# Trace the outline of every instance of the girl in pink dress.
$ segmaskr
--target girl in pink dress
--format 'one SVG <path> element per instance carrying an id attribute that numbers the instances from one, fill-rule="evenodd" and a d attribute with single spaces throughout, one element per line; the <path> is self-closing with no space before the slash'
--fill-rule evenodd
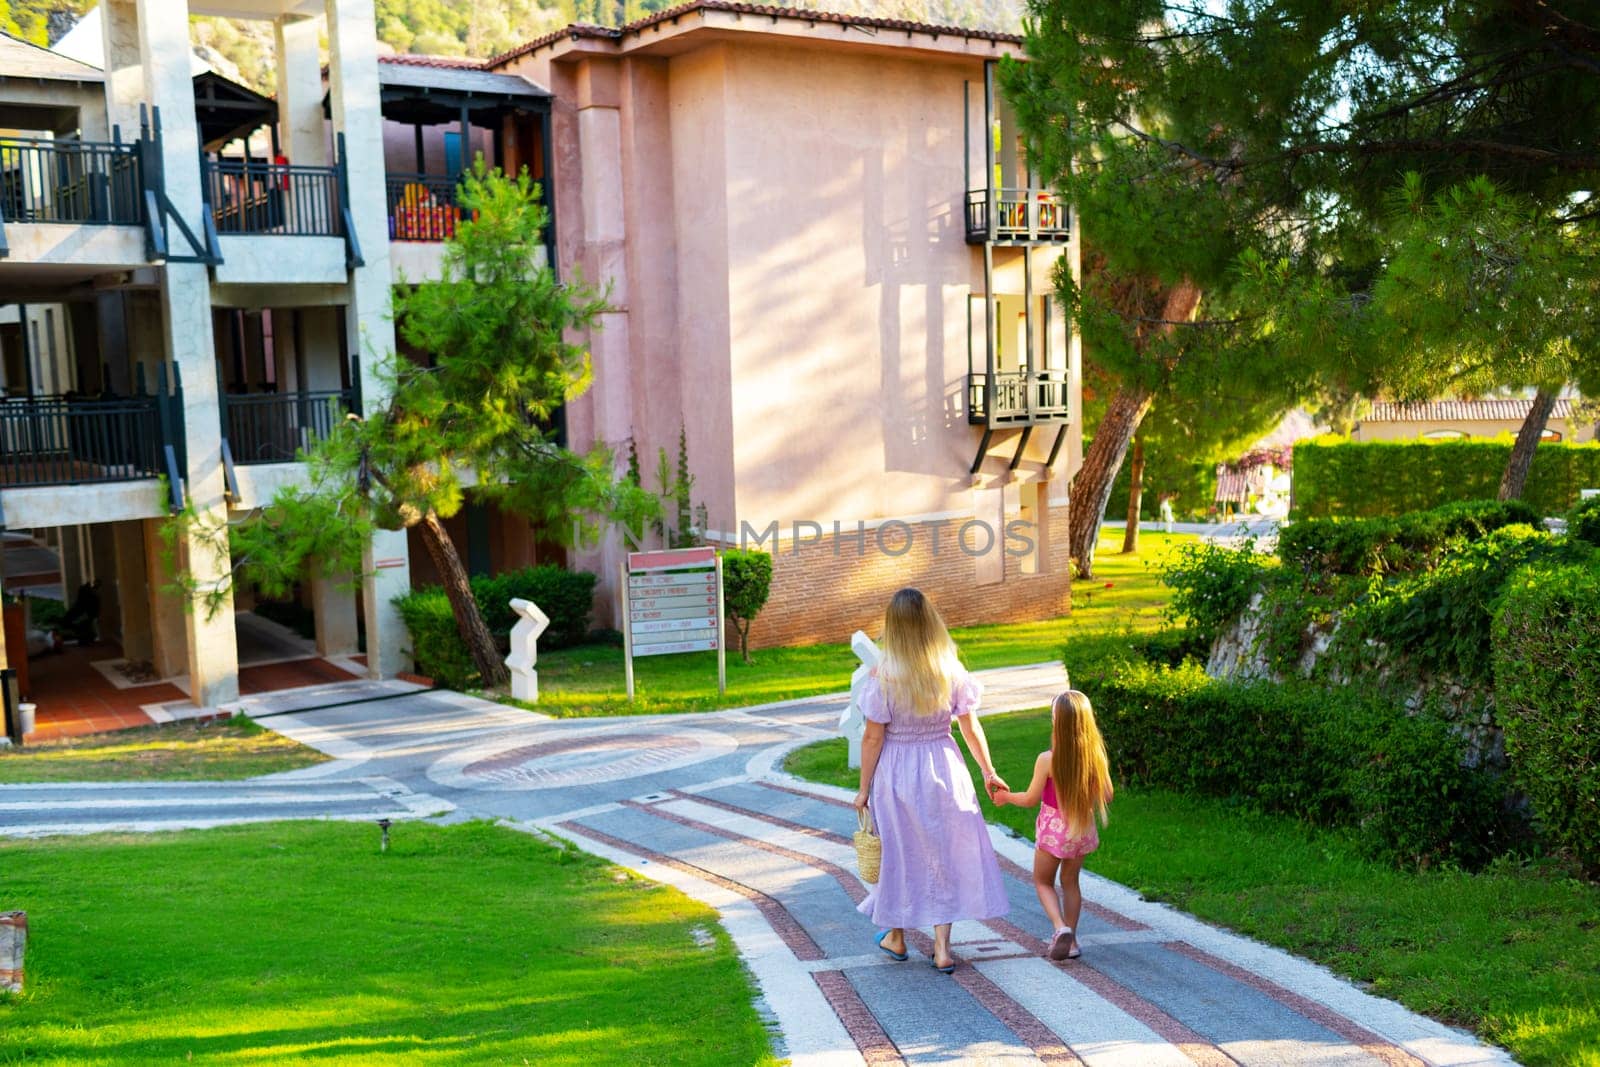
<path id="1" fill-rule="evenodd" d="M 955 718 L 990 790 L 1006 787 L 994 770 L 977 711 L 982 688 L 961 665 L 941 617 L 918 589 L 902 589 L 893 596 L 885 615 L 883 659 L 865 685 L 861 702 L 866 724 L 861 751 L 860 789 L 854 804 L 859 809 L 870 808 L 882 845 L 879 881 L 857 908 L 882 928 L 878 947 L 898 961 L 907 959 L 905 928 L 932 926 L 934 930 L 933 967 L 947 974 L 956 966 L 949 944 L 953 921 L 998 918 L 1009 910 L 1003 881 L 969 771 L 951 735 L 951 719 Z"/>
<path id="2" fill-rule="evenodd" d="M 1072 689 L 1057 696 L 1052 705 L 1052 747 L 1037 756 L 1031 783 L 1025 792 L 1015 793 L 1003 788 L 994 792 L 994 803 L 1029 807 L 1039 804 L 1033 874 L 1036 893 L 1055 930 L 1047 954 L 1053 960 L 1075 959 L 1081 955 L 1075 932 L 1083 905 L 1079 879 L 1085 857 L 1099 848 L 1097 825 L 1106 825 L 1106 810 L 1113 796 L 1107 753 L 1088 698 L 1084 693 Z"/>

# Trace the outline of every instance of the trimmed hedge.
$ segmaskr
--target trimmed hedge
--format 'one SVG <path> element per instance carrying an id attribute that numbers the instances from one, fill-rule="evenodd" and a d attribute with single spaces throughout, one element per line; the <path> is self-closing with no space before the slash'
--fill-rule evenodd
<path id="1" fill-rule="evenodd" d="M 1286 565 L 1308 574 L 1337 575 L 1368 575 L 1426 569 L 1437 565 L 1443 553 L 1458 542 L 1481 539 L 1492 531 L 1516 524 L 1539 525 L 1540 514 L 1523 500 L 1503 502 L 1490 499 L 1458 502 L 1394 517 L 1301 519 L 1281 529 L 1277 552 Z"/>
<path id="2" fill-rule="evenodd" d="M 1567 516 L 1569 536 L 1600 548 L 1600 497 L 1592 497 L 1577 504 Z"/>
<path id="3" fill-rule="evenodd" d="M 1092 694 L 1107 743 L 1120 774 L 1133 781 L 1230 799 L 1267 811 L 1301 817 L 1320 825 L 1353 827 L 1368 854 L 1396 864 L 1425 866 L 1441 862 L 1478 864 L 1513 847 L 1519 834 L 1505 815 L 1503 783 L 1491 770 L 1464 767 L 1465 742 L 1444 719 L 1426 712 L 1408 716 L 1388 703 L 1347 690 L 1268 683 L 1236 684 L 1209 679 L 1192 661 L 1176 668 L 1142 663 L 1125 663 L 1097 681 Z"/>
<path id="4" fill-rule="evenodd" d="M 1572 855 L 1591 876 L 1600 875 L 1600 552 L 1585 562 L 1564 566 L 1528 567 L 1511 578 L 1493 629 L 1493 659 L 1498 717 L 1504 730 L 1508 756 L 1519 786 L 1527 793 L 1538 822 L 1550 843 Z"/>
<path id="5" fill-rule="evenodd" d="M 1386 516 L 1429 509 L 1452 501 L 1495 498 L 1511 450 L 1510 440 L 1351 442 L 1346 439 L 1325 437 L 1295 444 L 1293 468 L 1293 518 Z M 1538 445 L 1523 497 L 1541 517 L 1562 514 L 1579 498 L 1580 489 L 1600 487 L 1600 443 L 1546 443 Z"/>
<path id="6" fill-rule="evenodd" d="M 571 571 L 552 564 L 470 579 L 474 597 L 497 644 L 508 648 L 509 632 L 517 617 L 508 604 L 513 597 L 533 601 L 551 620 L 540 644 L 547 648 L 559 648 L 578 643 L 587 638 L 596 576 L 589 572 Z M 461 639 L 448 598 L 440 586 L 428 586 L 395 598 L 395 604 L 407 626 L 418 671 L 446 688 L 464 689 L 478 682 L 478 675 L 465 642 Z"/>

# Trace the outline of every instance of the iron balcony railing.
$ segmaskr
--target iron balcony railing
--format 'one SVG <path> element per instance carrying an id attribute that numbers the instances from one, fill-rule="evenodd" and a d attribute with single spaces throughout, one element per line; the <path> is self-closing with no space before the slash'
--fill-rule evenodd
<path id="1" fill-rule="evenodd" d="M 10 136 L 0 137 L 0 220 L 22 223 L 67 223 L 138 226 L 143 220 L 143 177 L 137 143 L 55 140 Z"/>
<path id="2" fill-rule="evenodd" d="M 223 430 L 234 463 L 239 465 L 289 462 L 296 460 L 301 452 L 328 436 L 347 413 L 354 410 L 352 392 L 347 390 L 252 395 L 226 394 L 222 396 Z"/>
<path id="3" fill-rule="evenodd" d="M 1000 241 L 1049 243 L 1066 241 L 1070 238 L 1069 212 L 1050 190 L 1038 188 L 1015 189 L 997 188 L 970 190 L 967 195 L 966 212 L 967 237 L 971 241 L 995 240 Z M 991 207 L 993 211 L 993 227 L 990 218 Z"/>
<path id="4" fill-rule="evenodd" d="M 390 239 L 398 241 L 418 241 L 441 242 L 454 236 L 461 214 L 457 198 L 457 178 L 415 173 L 390 173 L 387 178 L 387 205 Z"/>
<path id="5" fill-rule="evenodd" d="M 968 375 L 968 409 L 970 422 L 993 424 L 1066 422 L 1070 416 L 1070 396 L 1067 372 L 1063 370 L 1046 370 L 1035 372 L 996 372 L 991 383 L 987 374 L 975 373 Z"/>
<path id="6" fill-rule="evenodd" d="M 9 487 L 70 485 L 127 481 L 167 476 L 177 486 L 184 458 L 182 392 L 173 373 L 171 391 L 166 367 L 158 367 L 156 392 L 145 393 L 141 366 L 137 395 L 121 397 L 29 396 L 0 399 L 0 484 Z"/>
<path id="7" fill-rule="evenodd" d="M 340 167 L 272 163 L 240 158 L 223 158 L 207 155 L 202 158 L 203 194 L 219 234 L 271 234 L 295 236 L 345 236 Z"/>

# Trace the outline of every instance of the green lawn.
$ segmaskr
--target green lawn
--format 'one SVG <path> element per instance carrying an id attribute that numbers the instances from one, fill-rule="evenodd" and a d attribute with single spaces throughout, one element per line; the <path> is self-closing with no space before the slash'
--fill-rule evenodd
<path id="1" fill-rule="evenodd" d="M 0 906 L 29 912 L 28 989 L 22 997 L 0 997 L 0 1062 L 67 1064 L 337 1062 L 359 1064 L 770 1064 L 768 1037 L 752 1005 L 750 984 L 713 910 L 596 860 L 484 822 L 447 827 L 404 823 L 393 829 L 391 851 L 381 854 L 372 824 L 297 822 L 145 836 L 109 836 L 0 843 Z"/>
<path id="2" fill-rule="evenodd" d="M 637 700 L 630 705 L 625 696 L 622 649 L 618 646 L 592 645 L 540 653 L 538 665 L 540 692 L 538 711 L 564 717 L 686 712 L 738 706 L 844 691 L 858 662 L 846 643 L 756 651 L 753 665 L 744 665 L 735 651 L 727 657 L 728 694 L 718 697 L 714 653 L 654 657 L 636 661 Z M 1023 623 L 955 628 L 953 633 L 968 667 L 978 669 L 1057 660 L 1069 636 L 1156 628 L 1166 593 L 1155 581 L 1152 567 L 1189 536 L 1143 533 L 1140 553 L 1122 556 L 1120 530 L 1102 537 L 1096 581 L 1074 583 L 1074 613 L 1064 618 Z"/>
<path id="3" fill-rule="evenodd" d="M 1252 814 L 1221 802 L 1120 786 L 1101 848 L 1089 861 L 1089 869 L 1209 920 L 1315 960 L 1389 998 L 1505 1046 L 1523 1063 L 1600 1065 L 1600 888 L 1545 869 L 1504 865 L 1482 873 L 1400 871 L 1364 860 L 1348 836 L 1312 829 L 1289 819 Z M 1020 789 L 1038 752 L 1048 746 L 1048 711 L 1043 709 L 984 719 L 996 767 Z M 786 768 L 800 777 L 856 788 L 857 772 L 847 770 L 845 741 L 835 738 L 791 753 Z M 992 807 L 984 800 L 988 816 L 1032 839 L 1033 810 Z"/>
<path id="4" fill-rule="evenodd" d="M 76 781 L 240 779 L 298 768 L 322 762 L 328 757 L 241 717 L 211 724 L 175 723 L 31 744 L 23 748 L 0 750 L 0 783 Z"/>

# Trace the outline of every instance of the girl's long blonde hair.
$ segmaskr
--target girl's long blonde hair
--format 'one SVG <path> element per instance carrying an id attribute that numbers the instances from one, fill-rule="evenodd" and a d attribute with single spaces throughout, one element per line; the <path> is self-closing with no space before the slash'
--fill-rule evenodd
<path id="1" fill-rule="evenodd" d="M 953 677 L 961 669 L 955 646 L 939 613 L 922 593 L 914 588 L 903 588 L 893 595 L 885 612 L 883 658 L 879 668 L 879 678 L 889 702 L 895 707 L 919 716 L 934 715 L 951 706 Z"/>
<path id="2" fill-rule="evenodd" d="M 1059 811 L 1071 834 L 1081 837 L 1092 829 L 1096 820 L 1103 826 L 1106 822 L 1107 799 L 1111 787 L 1108 755 L 1088 697 L 1080 691 L 1068 690 L 1058 695 L 1052 703 L 1052 736 L 1051 773 Z"/>

